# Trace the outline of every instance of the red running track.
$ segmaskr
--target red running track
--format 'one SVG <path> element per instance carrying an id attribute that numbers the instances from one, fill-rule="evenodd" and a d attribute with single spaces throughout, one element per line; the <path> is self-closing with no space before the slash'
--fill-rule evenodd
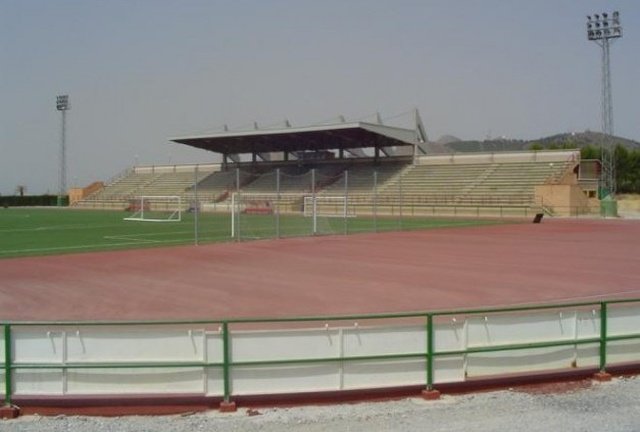
<path id="1" fill-rule="evenodd" d="M 309 238 L 179 247 L 0 260 L 0 320 L 220 319 L 237 317 L 323 315 L 430 310 L 534 303 L 640 297 L 640 222 L 616 220 L 546 220 L 541 224 L 517 224 L 407 232 Z"/>

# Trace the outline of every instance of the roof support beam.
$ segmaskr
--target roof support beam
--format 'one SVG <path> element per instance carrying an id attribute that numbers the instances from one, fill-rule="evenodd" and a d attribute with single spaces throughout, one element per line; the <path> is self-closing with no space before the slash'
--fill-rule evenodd
<path id="1" fill-rule="evenodd" d="M 416 138 L 418 143 L 417 146 L 419 150 L 423 155 L 427 153 L 425 149 L 421 144 L 423 143 L 427 143 L 428 141 L 427 133 L 421 118 L 418 108 L 415 108 L 414 114 L 415 122 Z"/>
<path id="2" fill-rule="evenodd" d="M 240 156 L 237 154 L 232 154 L 224 153 L 223 156 L 223 166 L 227 166 L 230 160 L 235 163 L 240 163 Z"/>
<path id="3" fill-rule="evenodd" d="M 262 161 L 271 161 L 272 159 L 272 154 L 268 152 L 259 152 L 257 155 Z M 253 123 L 254 130 L 259 130 L 259 126 L 256 120 Z M 255 162 L 257 161 L 256 152 L 253 152 L 252 157 L 252 161 Z"/>

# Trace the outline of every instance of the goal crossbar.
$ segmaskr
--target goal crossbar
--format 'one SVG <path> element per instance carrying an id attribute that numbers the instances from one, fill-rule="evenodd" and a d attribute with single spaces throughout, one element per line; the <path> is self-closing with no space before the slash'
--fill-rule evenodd
<path id="1" fill-rule="evenodd" d="M 181 196 L 140 196 L 130 200 L 128 210 L 134 212 L 131 216 L 122 218 L 127 221 L 158 222 L 181 222 L 182 208 Z"/>
<path id="2" fill-rule="evenodd" d="M 304 199 L 303 211 L 305 217 L 334 217 L 338 218 L 355 217 L 355 211 L 349 207 L 348 197 L 343 195 L 318 195 L 314 196 L 305 196 Z"/>
<path id="3" fill-rule="evenodd" d="M 267 193 L 255 192 L 247 193 L 237 192 L 231 194 L 231 237 L 239 237 L 241 215 L 255 216 L 262 215 L 273 217 L 277 233 L 280 228 L 280 215 L 299 216 L 312 219 L 312 234 L 318 233 L 318 222 L 324 218 L 356 218 L 356 209 L 349 205 L 349 197 L 344 195 L 310 195 L 306 193 Z M 242 223 L 244 230 L 251 230 L 254 223 L 260 224 L 257 219 L 242 219 L 247 221 Z"/>

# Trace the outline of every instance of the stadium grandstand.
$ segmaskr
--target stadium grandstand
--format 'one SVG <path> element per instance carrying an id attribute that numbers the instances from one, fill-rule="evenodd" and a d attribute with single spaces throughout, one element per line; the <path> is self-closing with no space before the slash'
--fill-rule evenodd
<path id="1" fill-rule="evenodd" d="M 287 122 L 284 127 L 231 131 L 226 129 L 219 133 L 171 138 L 173 142 L 219 154 L 220 163 L 192 165 L 138 166 L 129 168 L 100 188 L 75 201 L 73 206 L 85 208 L 126 209 L 136 196 L 179 196 L 185 209 L 197 200 L 202 210 L 230 211 L 234 193 L 265 197 L 268 206 L 275 195 L 286 198 L 290 209 L 303 209 L 305 200 L 313 195 L 319 206 L 335 206 L 336 200 L 344 200 L 354 214 L 376 212 L 384 214 L 403 209 L 409 214 L 425 214 L 521 216 L 536 212 L 562 216 L 586 214 L 598 209 L 597 197 L 589 188 L 597 184 L 580 176 L 580 153 L 576 150 L 437 154 L 429 144 L 424 126 L 416 109 L 413 127 L 400 127 L 383 124 L 379 116 L 375 122 L 341 122 L 313 126 L 293 127 Z"/>
<path id="2" fill-rule="evenodd" d="M 600 382 L 637 368 L 639 353 L 637 279 L 628 259 L 640 227 L 632 221 L 554 220 L 542 226 L 518 222 L 550 216 L 575 216 L 597 210 L 598 161 L 582 161 L 578 150 L 439 153 L 433 150 L 417 110 L 412 128 L 360 121 L 299 127 L 261 128 L 173 138 L 173 142 L 216 154 L 220 163 L 130 167 L 103 184 L 97 181 L 73 196 L 75 208 L 127 210 L 124 216 L 118 212 L 6 209 L 17 229 L 4 229 L 7 259 L 0 260 L 6 294 L 0 345 L 0 381 L 4 390 L 0 418 L 29 413 L 93 412 L 102 415 L 191 412 L 218 406 L 222 413 L 264 403 L 320 402 L 419 395 L 428 400 L 439 399 L 441 392 L 592 377 Z M 242 239 L 279 238 L 317 234 L 346 234 L 318 239 L 240 243 Z M 608 257 L 606 272 L 594 272 L 604 256 Z M 203 244 L 227 240 L 229 233 L 239 243 Z M 156 247 L 191 244 L 203 247 Z"/>

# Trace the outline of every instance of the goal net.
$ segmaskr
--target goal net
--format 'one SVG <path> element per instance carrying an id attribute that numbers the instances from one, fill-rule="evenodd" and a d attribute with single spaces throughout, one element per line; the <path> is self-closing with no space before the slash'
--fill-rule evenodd
<path id="1" fill-rule="evenodd" d="M 231 236 L 239 239 L 274 238 L 296 236 L 341 233 L 345 232 L 346 220 L 355 216 L 355 210 L 349 206 L 349 199 L 345 196 L 310 196 L 306 193 L 251 193 L 239 192 L 231 195 Z"/>
<path id="2" fill-rule="evenodd" d="M 124 218 L 124 220 L 131 221 L 164 222 L 176 222 L 181 221 L 182 211 L 182 204 L 180 196 L 139 196 L 130 200 L 126 210 L 130 212 L 130 216 Z"/>
<path id="3" fill-rule="evenodd" d="M 321 196 L 305 196 L 304 199 L 303 213 L 305 217 L 336 217 L 340 218 L 355 217 L 355 211 L 353 208 L 349 209 L 348 200 L 346 196 Z"/>
<path id="4" fill-rule="evenodd" d="M 290 202 L 291 198 L 278 195 L 274 193 L 246 193 L 233 193 L 231 196 L 231 233 L 232 237 L 241 238 L 267 238 L 275 236 L 276 224 L 276 220 L 280 212 L 286 212 L 290 211 L 290 207 L 284 204 Z"/>

